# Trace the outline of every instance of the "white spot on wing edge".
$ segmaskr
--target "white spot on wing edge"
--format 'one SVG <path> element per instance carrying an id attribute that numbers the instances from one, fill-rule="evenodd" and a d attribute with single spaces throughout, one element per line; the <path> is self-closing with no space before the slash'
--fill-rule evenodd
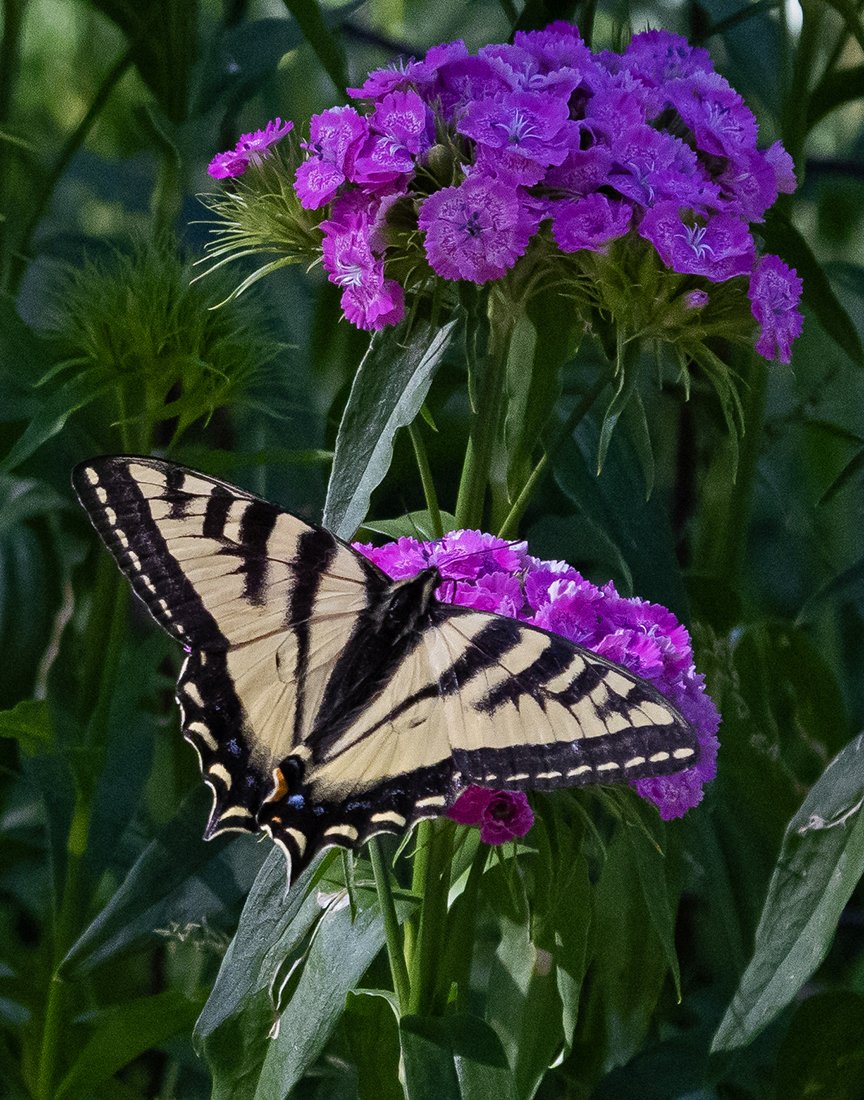
<path id="1" fill-rule="evenodd" d="M 406 819 L 403 815 L 393 811 L 382 811 L 371 815 L 370 821 L 375 824 L 386 823 L 391 823 L 399 827 L 403 827 L 406 823 Z"/>
<path id="2" fill-rule="evenodd" d="M 99 477 L 96 471 L 91 467 L 86 467 L 83 471 L 85 477 L 91 486 L 97 486 L 99 483 Z"/>
<path id="3" fill-rule="evenodd" d="M 217 762 L 212 764 L 207 767 L 207 771 L 208 775 L 212 776 L 222 781 L 226 789 L 230 790 L 233 781 L 230 772 L 221 764 Z"/>
<path id="4" fill-rule="evenodd" d="M 674 759 L 687 759 L 695 754 L 695 750 L 692 748 L 680 748 L 673 751 L 672 755 Z"/>
<path id="5" fill-rule="evenodd" d="M 324 837 L 333 836 L 341 837 L 352 842 L 356 842 L 360 834 L 354 826 L 345 823 L 332 826 L 325 830 Z"/>

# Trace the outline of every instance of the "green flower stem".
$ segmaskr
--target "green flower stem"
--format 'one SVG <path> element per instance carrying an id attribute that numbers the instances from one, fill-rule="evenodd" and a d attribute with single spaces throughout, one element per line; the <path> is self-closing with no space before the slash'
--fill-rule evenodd
<path id="1" fill-rule="evenodd" d="M 443 524 L 428 456 L 419 423 L 415 422 L 409 426 L 409 432 L 413 446 L 423 489 L 425 499 L 435 537 L 440 538 L 444 535 Z"/>
<path id="2" fill-rule="evenodd" d="M 48 990 L 40 1049 L 35 1100 L 52 1100 L 55 1094 L 56 1071 L 67 1012 L 67 994 L 70 988 L 59 974 L 60 965 L 79 932 L 86 909 L 88 889 L 82 863 L 87 847 L 92 808 L 93 794 L 89 780 L 78 778 L 74 811 L 67 840 L 67 857 L 64 887 L 54 927 L 52 956 L 53 970 Z M 100 556 L 93 611 L 88 626 L 88 643 L 84 652 L 98 655 L 98 659 L 89 661 L 85 669 L 81 695 L 83 703 L 96 698 L 86 728 L 84 743 L 87 771 L 91 776 L 99 771 L 98 758 L 104 755 L 108 734 L 110 707 L 116 683 L 125 632 L 128 601 L 125 587 L 111 559 L 105 554 Z"/>
<path id="3" fill-rule="evenodd" d="M 719 581 L 722 591 L 740 591 L 742 574 L 745 567 L 751 505 L 762 438 L 767 388 L 767 371 L 765 363 L 753 353 L 741 367 L 742 382 L 741 391 L 743 419 L 737 473 L 734 481 L 725 476 L 716 480 L 725 487 L 718 499 L 704 499 L 699 510 L 703 520 L 694 551 L 693 567 L 696 572 L 712 576 Z M 725 456 L 720 453 L 716 461 L 725 462 Z"/>
<path id="4" fill-rule="evenodd" d="M 447 924 L 447 910 L 452 854 L 453 824 L 444 818 L 424 822 L 418 827 L 412 886 L 413 892 L 420 897 L 421 905 L 419 922 L 409 962 L 410 972 L 410 994 L 407 1011 L 413 1014 L 430 1014 L 444 1007 L 436 1002 Z"/>
<path id="5" fill-rule="evenodd" d="M 500 538 L 515 538 L 518 533 L 519 524 L 534 492 L 549 469 L 552 457 L 560 444 L 569 436 L 589 411 L 610 380 L 610 376 L 603 372 L 576 405 L 564 423 L 555 434 L 529 476 L 501 526 L 498 533 Z"/>
<path id="6" fill-rule="evenodd" d="M 487 352 L 480 377 L 476 407 L 473 412 L 468 446 L 462 472 L 455 514 L 457 528 L 482 528 L 484 521 L 485 502 L 490 479 L 490 470 L 495 441 L 497 437 L 504 408 L 504 388 L 507 359 L 516 312 L 513 303 L 498 291 L 492 291 L 489 301 L 489 336 Z"/>
<path id="7" fill-rule="evenodd" d="M 410 991 L 408 974 L 396 910 L 391 887 L 390 875 L 384 859 L 379 838 L 374 836 L 369 842 L 369 850 L 379 903 L 381 907 L 384 925 L 386 943 L 392 978 L 401 1014 L 405 1013 L 408 1009 Z"/>

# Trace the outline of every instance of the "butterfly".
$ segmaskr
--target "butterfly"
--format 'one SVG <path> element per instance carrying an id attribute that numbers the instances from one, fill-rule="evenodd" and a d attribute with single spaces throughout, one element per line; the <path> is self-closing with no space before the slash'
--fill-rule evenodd
<path id="1" fill-rule="evenodd" d="M 263 831 L 285 850 L 292 882 L 319 850 L 333 845 L 354 849 L 379 832 L 403 832 L 419 819 L 440 816 L 468 784 L 504 789 L 546 789 L 667 774 L 696 764 L 700 750 L 694 729 L 659 692 L 624 668 L 553 634 L 500 615 L 442 603 L 434 596 L 442 578 L 433 566 L 407 580 L 393 581 L 367 559 L 329 532 L 232 485 L 173 463 L 145 457 L 99 457 L 76 467 L 73 485 L 95 528 L 158 624 L 183 646 L 186 654 L 176 687 L 183 734 L 197 751 L 204 780 L 213 792 L 213 808 L 204 834 L 208 839 L 228 830 Z"/>

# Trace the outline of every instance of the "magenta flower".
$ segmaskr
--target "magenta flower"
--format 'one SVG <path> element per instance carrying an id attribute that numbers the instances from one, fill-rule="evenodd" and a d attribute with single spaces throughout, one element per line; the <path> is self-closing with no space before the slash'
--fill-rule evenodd
<path id="1" fill-rule="evenodd" d="M 593 193 L 580 200 L 559 202 L 554 205 L 552 230 L 555 241 L 562 252 L 570 253 L 584 249 L 603 252 L 610 241 L 625 234 L 628 230 L 632 219 L 633 210 L 629 203 L 609 199 L 601 193 Z"/>
<path id="2" fill-rule="evenodd" d="M 336 107 L 313 116 L 310 122 L 310 140 L 302 146 L 311 154 L 297 169 L 295 176 L 295 188 L 304 209 L 317 209 L 329 202 L 352 172 L 355 158 L 369 131 L 369 122 L 350 107 Z"/>
<path id="3" fill-rule="evenodd" d="M 295 124 L 291 121 L 282 122 L 281 118 L 277 118 L 266 123 L 265 129 L 243 134 L 237 143 L 236 151 L 246 154 L 254 164 L 255 157 L 263 155 L 273 145 L 293 130 Z"/>
<path id="4" fill-rule="evenodd" d="M 526 796 L 522 791 L 499 791 L 470 785 L 459 796 L 456 801 L 447 811 L 447 816 L 460 824 L 480 827 L 480 840 L 489 845 L 497 845 L 526 834 L 533 826 L 534 816 Z"/>
<path id="5" fill-rule="evenodd" d="M 539 560 L 530 556 L 524 543 L 511 543 L 477 531 L 456 531 L 439 540 L 424 542 L 405 537 L 381 547 L 358 544 L 354 546 L 394 579 L 406 579 L 433 565 L 443 577 L 436 596 L 445 602 L 503 614 L 560 635 L 581 646 L 603 654 L 653 684 L 696 729 L 701 751 L 698 763 L 688 770 L 666 777 L 634 781 L 639 795 L 654 802 L 664 820 L 678 816 L 701 801 L 704 785 L 716 775 L 717 735 L 720 718 L 712 699 L 705 693 L 704 678 L 695 670 L 689 634 L 672 613 L 660 605 L 619 596 L 611 582 L 599 588 L 566 563 Z M 469 788 L 456 804 L 460 808 Z"/>
<path id="6" fill-rule="evenodd" d="M 218 154 L 210 161 L 207 171 L 212 178 L 221 179 L 237 177 L 243 174 L 250 164 L 258 163 L 268 152 L 271 146 L 280 140 L 294 128 L 294 123 L 290 121 L 283 122 L 279 117 L 268 122 L 264 129 L 243 134 L 233 150 Z"/>
<path id="7" fill-rule="evenodd" d="M 711 218 L 683 218 L 676 202 L 661 202 L 645 212 L 638 233 L 652 244 L 665 264 L 676 272 L 701 275 L 714 282 L 721 282 L 736 276 L 750 274 L 755 256 L 755 246 L 746 222 L 731 214 L 719 214 Z"/>
<path id="8" fill-rule="evenodd" d="M 419 155 L 427 151 L 432 142 L 431 111 L 415 91 L 389 93 L 377 106 L 371 120 L 372 133 L 358 153 L 351 174 L 352 181 L 364 186 L 379 187 L 413 172 Z"/>
<path id="9" fill-rule="evenodd" d="M 518 189 L 501 181 L 479 177 L 469 178 L 457 187 L 449 187 L 434 193 L 423 203 L 418 220 L 419 228 L 425 231 L 425 251 L 431 267 L 442 278 L 457 280 L 462 279 L 482 284 L 503 276 L 524 252 L 537 224 L 522 207 Z"/>
<path id="10" fill-rule="evenodd" d="M 587 250 L 609 254 L 609 264 L 637 262 L 645 247 L 607 250 L 612 239 L 644 237 L 670 271 L 718 283 L 752 274 L 758 253 L 749 226 L 761 222 L 779 194 L 795 190 L 794 165 L 780 143 L 758 150 L 756 119 L 735 90 L 714 69 L 709 53 L 664 30 L 635 34 L 625 52 L 592 52 L 573 25 L 560 20 L 539 31 L 517 32 L 512 43 L 488 44 L 472 55 L 462 40 L 435 46 L 425 54 L 373 72 L 349 94 L 361 103 L 327 110 L 311 118 L 305 160 L 296 167 L 293 186 L 303 209 L 325 211 L 321 231 L 330 239 L 345 209 L 364 210 L 365 262 L 358 261 L 360 242 L 322 245 L 327 275 L 343 288 L 346 316 L 363 328 L 377 328 L 403 316 L 405 294 L 437 294 L 419 249 L 438 279 L 486 284 L 504 277 L 520 261 L 544 221 L 552 224 L 536 243 L 537 270 L 554 283 L 556 255 Z M 262 130 L 243 135 L 234 150 L 214 157 L 208 171 L 219 180 L 239 176 L 292 127 L 276 118 Z M 626 304 L 608 301 L 615 278 L 605 279 L 602 264 L 597 271 L 600 297 L 588 304 L 622 319 Z M 769 323 L 761 343 L 787 355 L 793 327 Z M 746 310 L 737 306 L 719 324 L 734 339 L 734 325 L 749 326 Z M 385 271 L 402 275 L 402 290 L 385 277 Z M 562 264 L 562 279 L 574 278 L 573 268 Z M 699 341 L 718 327 L 695 330 Z"/>
<path id="11" fill-rule="evenodd" d="M 249 166 L 250 160 L 246 155 L 232 150 L 217 154 L 208 164 L 207 172 L 214 179 L 234 178 L 243 174 Z"/>
<path id="12" fill-rule="evenodd" d="M 493 153 L 485 162 L 494 166 L 499 175 L 505 174 L 515 184 L 533 185 L 541 180 L 548 166 L 562 164 L 569 150 L 569 109 L 566 100 L 534 92 L 515 92 L 490 100 L 475 101 L 466 106 L 457 123 L 457 131 L 477 142 L 478 152 Z"/>
<path id="13" fill-rule="evenodd" d="M 803 318 L 798 308 L 802 291 L 802 282 L 795 271 L 791 269 L 776 256 L 768 254 L 760 259 L 751 278 L 748 293 L 751 303 L 751 310 L 760 327 L 760 335 L 755 348 L 765 359 L 776 359 L 783 363 L 790 363 L 792 342 L 799 336 L 803 327 Z"/>

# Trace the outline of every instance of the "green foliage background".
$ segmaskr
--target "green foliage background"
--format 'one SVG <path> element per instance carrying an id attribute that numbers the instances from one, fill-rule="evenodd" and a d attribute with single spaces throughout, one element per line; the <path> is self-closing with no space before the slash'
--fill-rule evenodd
<path id="1" fill-rule="evenodd" d="M 864 38 L 857 4 L 808 0 L 804 8 L 730 0 L 645 5 L 537 0 L 370 0 L 337 5 L 305 0 L 4 0 L 0 88 L 0 682 L 0 1096 L 48 1099 L 245 1097 L 396 1098 L 399 1050 L 408 1097 L 786 1100 L 864 1096 L 864 944 L 859 880 L 864 866 L 862 719 L 864 376 L 861 372 Z M 621 45 L 628 27 L 666 26 L 705 46 L 759 116 L 763 143 L 782 137 L 803 183 L 765 228 L 766 241 L 805 277 L 807 321 L 790 369 L 739 358 L 744 430 L 737 467 L 721 403 L 696 376 L 690 401 L 649 386 L 643 394 L 653 447 L 623 418 L 597 477 L 601 414 L 592 412 L 562 444 L 521 525 L 535 555 L 570 560 L 593 578 L 668 605 L 693 629 L 699 664 L 724 717 L 719 775 L 700 808 L 666 830 L 630 801 L 620 812 L 596 794 L 544 799 L 529 874 L 551 917 L 545 928 L 525 920 L 507 861 L 485 875 L 479 898 L 482 988 L 466 1015 L 394 1017 L 386 997 L 348 992 L 387 985 L 382 932 L 357 863 L 359 909 L 328 912 L 284 887 L 284 869 L 251 839 L 200 841 L 207 807 L 193 755 L 177 734 L 172 689 L 178 654 L 131 602 L 70 492 L 71 466 L 97 453 L 160 449 L 314 518 L 321 515 L 339 421 L 368 339 L 339 321 L 338 294 L 317 271 L 283 270 L 222 311 L 207 311 L 232 285 L 189 280 L 206 241 L 205 167 L 212 154 L 275 115 L 301 120 L 334 103 L 372 66 L 463 36 L 471 49 L 563 16 L 593 32 L 594 47 Z M 465 371 L 455 342 L 445 351 L 428 400 L 437 431 L 421 423 L 442 508 L 453 511 L 466 432 Z M 392 522 L 425 504 L 408 433 L 399 433 L 386 483 L 370 475 L 369 531 L 411 531 Z M 248 987 L 219 986 L 190 1038 L 254 881 L 230 957 Z M 564 371 L 562 417 L 593 382 L 590 354 Z M 372 361 L 413 377 L 411 355 L 385 338 Z M 361 406 L 348 443 L 360 450 L 378 437 L 375 417 Z M 275 971 L 285 985 L 275 1003 L 265 980 Z"/>

